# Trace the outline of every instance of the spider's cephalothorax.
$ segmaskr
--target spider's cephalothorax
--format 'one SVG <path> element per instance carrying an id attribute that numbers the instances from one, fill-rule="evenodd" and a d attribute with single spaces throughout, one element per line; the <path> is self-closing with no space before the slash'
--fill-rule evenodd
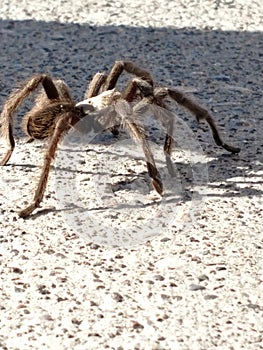
<path id="1" fill-rule="evenodd" d="M 119 125 L 123 127 L 134 140 L 140 144 L 145 156 L 147 169 L 154 188 L 161 196 L 163 192 L 163 185 L 147 140 L 145 131 L 140 120 L 140 112 L 143 106 L 150 106 L 153 114 L 164 124 L 167 130 L 164 147 L 164 151 L 168 168 L 171 175 L 175 175 L 170 157 L 172 149 L 172 138 L 174 121 L 166 106 L 165 99 L 170 98 L 187 109 L 194 114 L 197 120 L 205 119 L 209 125 L 216 144 L 233 153 L 238 153 L 240 149 L 227 144 L 221 139 L 214 121 L 209 112 L 177 89 L 164 87 L 156 87 L 150 74 L 129 61 L 116 61 L 109 74 L 97 73 L 93 78 L 85 94 L 85 99 L 78 103 L 74 101 L 65 82 L 61 80 L 53 80 L 50 76 L 43 74 L 33 76 L 20 87 L 11 94 L 3 106 L 0 119 L 1 131 L 9 146 L 7 151 L 0 163 L 0 165 L 6 165 L 15 147 L 13 132 L 13 115 L 23 100 L 42 84 L 43 90 L 38 93 L 33 108 L 24 116 L 22 124 L 24 132 L 29 136 L 28 142 L 38 139 L 40 140 L 47 139 L 48 142 L 40 178 L 32 204 L 19 212 L 19 217 L 27 217 L 38 207 L 43 198 L 47 183 L 51 164 L 54 158 L 59 143 L 65 134 L 73 127 L 77 127 L 79 121 L 88 115 L 90 126 L 94 128 L 99 124 L 104 129 L 108 129 L 117 136 Z M 115 89 L 119 77 L 123 71 L 134 75 L 122 93 Z M 131 108 L 129 102 L 139 102 L 140 108 Z"/>

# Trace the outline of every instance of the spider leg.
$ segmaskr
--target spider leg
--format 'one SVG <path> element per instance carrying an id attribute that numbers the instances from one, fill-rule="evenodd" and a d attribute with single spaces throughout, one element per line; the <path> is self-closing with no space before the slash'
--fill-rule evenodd
<path id="1" fill-rule="evenodd" d="M 176 173 L 174 169 L 173 163 L 171 159 L 172 148 L 173 144 L 173 139 L 171 135 L 173 135 L 174 125 L 174 119 L 170 118 L 169 119 L 166 125 L 167 127 L 167 131 L 164 144 L 164 151 L 166 162 L 167 167 L 170 175 L 173 177 L 175 177 Z"/>
<path id="2" fill-rule="evenodd" d="M 149 105 L 149 106 L 153 106 L 152 111 L 155 116 L 160 118 L 167 128 L 167 132 L 164 145 L 164 152 L 166 160 L 167 167 L 170 174 L 173 178 L 176 174 L 171 159 L 172 146 L 173 142 L 171 135 L 173 135 L 174 119 L 172 118 L 167 118 L 167 115 L 161 117 L 160 111 L 162 115 L 164 111 L 168 114 L 168 110 L 165 110 L 165 105 L 160 98 L 158 99 L 155 98 L 153 86 L 146 81 L 140 78 L 135 78 L 130 80 L 127 86 L 122 95 L 125 100 L 129 102 L 132 102 L 137 91 L 140 90 L 141 94 L 145 100 L 145 103 Z M 158 108 L 160 109 L 158 112 Z"/>
<path id="3" fill-rule="evenodd" d="M 10 122 L 4 120 L 2 126 L 1 125 L 2 130 L 1 131 L 3 136 L 6 140 L 8 145 L 8 149 L 5 155 L 1 160 L 0 162 L 0 166 L 5 165 L 6 165 L 12 154 L 15 147 L 15 141 L 13 135 L 13 128 L 12 121 Z"/>
<path id="4" fill-rule="evenodd" d="M 53 81 L 52 78 L 46 75 L 40 75 L 40 78 L 42 78 L 42 80 L 40 80 L 38 84 L 42 82 L 43 87 L 48 98 L 48 99 L 52 100 L 59 99 L 59 92 L 57 87 Z M 61 83 L 61 85 L 60 84 L 62 90 L 63 87 Z M 35 89 L 37 86 L 33 88 Z"/>
<path id="5" fill-rule="evenodd" d="M 91 98 L 97 96 L 99 93 L 101 88 L 107 77 L 107 75 L 99 72 L 95 74 L 90 84 L 89 85 L 84 97 L 85 97 L 85 99 Z"/>
<path id="6" fill-rule="evenodd" d="M 116 61 L 113 66 L 103 86 L 104 91 L 112 89 L 116 86 L 117 81 L 123 71 L 127 71 L 126 72 L 137 76 L 146 81 L 151 85 L 153 85 L 153 80 L 150 74 L 150 73 L 145 70 L 140 68 L 133 63 L 129 61 Z"/>
<path id="7" fill-rule="evenodd" d="M 101 87 L 103 92 L 115 88 L 117 82 L 119 78 L 123 71 L 137 76 L 146 81 L 149 85 L 153 86 L 153 80 L 150 74 L 145 70 L 140 68 L 133 63 L 129 61 L 116 61 L 113 66 L 108 76 L 102 75 L 102 73 L 96 73 L 99 75 L 95 75 L 86 94 L 93 95 L 93 88 L 95 92 L 95 96 L 99 91 Z M 116 138 L 119 133 L 119 127 L 120 126 L 116 125 L 109 129 Z"/>
<path id="8" fill-rule="evenodd" d="M 166 130 L 166 134 L 163 149 L 166 161 L 166 163 L 169 173 L 172 177 L 176 177 L 176 172 L 172 161 L 171 156 L 173 144 L 173 136 L 172 138 L 174 127 L 174 116 L 172 112 L 165 106 L 161 99 L 157 98 L 153 95 L 153 96 L 149 95 L 142 100 L 141 103 L 144 104 L 155 118 L 158 119 Z"/>
<path id="9" fill-rule="evenodd" d="M 140 124 L 136 115 L 136 111 L 134 114 L 130 106 L 126 101 L 122 100 L 121 102 L 116 102 L 115 109 L 117 113 L 121 118 L 123 127 L 126 129 L 130 136 L 134 139 L 136 143 L 141 145 L 145 156 L 147 168 L 150 177 L 154 188 L 161 196 L 163 192 L 163 186 L 161 178 L 156 166 L 155 161 L 148 142 L 146 136 L 145 131 L 142 125 Z"/>
<path id="10" fill-rule="evenodd" d="M 153 80 L 149 72 L 137 66 L 132 62 L 128 61 L 116 61 L 113 66 L 102 87 L 103 91 L 111 90 L 111 89 L 115 88 L 117 82 L 119 78 L 123 71 L 127 71 L 126 72 L 137 76 L 146 81 L 152 86 L 153 86 Z M 118 136 L 119 132 L 119 128 L 117 125 L 110 129 L 114 136 Z"/>
<path id="11" fill-rule="evenodd" d="M 154 91 L 152 85 L 146 81 L 141 78 L 132 78 L 128 83 L 123 93 L 122 92 L 122 96 L 126 101 L 131 102 L 133 101 L 135 97 L 138 90 L 139 90 L 143 98 L 146 97 L 154 97 L 153 92 L 154 94 Z"/>
<path id="12" fill-rule="evenodd" d="M 228 151 L 234 153 L 240 153 L 240 148 L 235 147 L 228 144 L 223 141 L 220 135 L 217 127 L 215 122 L 213 118 L 207 109 L 203 108 L 190 98 L 188 97 L 182 92 L 176 89 L 164 88 L 160 91 L 167 95 L 179 104 L 183 106 L 193 114 L 198 122 L 202 119 L 205 119 L 211 129 L 214 140 L 217 145 L 222 147 Z"/>
<path id="13" fill-rule="evenodd" d="M 8 145 L 8 149 L 5 155 L 0 162 L 0 165 L 6 165 L 8 161 L 11 156 L 15 146 L 15 141 L 13 135 L 13 115 L 19 106 L 24 100 L 27 97 L 42 83 L 44 89 L 49 100 L 50 99 L 55 99 L 59 98 L 59 94 L 57 89 L 55 85 L 50 77 L 46 75 L 40 74 L 41 75 L 36 75 L 31 78 L 21 87 L 13 92 L 6 101 L 2 108 L 2 112 L 0 117 L 1 129 L 1 133 Z"/>
<path id="14" fill-rule="evenodd" d="M 26 140 L 25 142 L 27 143 L 31 143 L 36 140 L 34 138 L 29 136 Z"/>
<path id="15" fill-rule="evenodd" d="M 125 89 L 122 94 L 122 98 L 128 102 L 132 102 L 133 101 L 137 91 L 139 87 L 141 89 L 140 90 L 144 92 L 144 95 L 148 95 L 152 93 L 153 89 L 151 85 L 145 81 L 141 79 L 137 78 L 132 78 L 128 83 Z M 120 125 L 115 125 L 109 129 L 116 138 L 119 134 L 119 131 Z"/>
<path id="16" fill-rule="evenodd" d="M 67 85 L 63 80 L 58 80 L 52 81 L 50 77 L 49 79 L 50 79 L 53 86 L 53 90 L 55 88 L 57 91 L 57 97 L 54 96 L 56 96 L 54 93 L 53 97 L 50 97 L 50 92 L 48 95 L 48 90 L 43 85 L 46 94 L 49 100 L 59 100 L 65 102 L 74 102 L 74 101 Z"/>
<path id="17" fill-rule="evenodd" d="M 45 153 L 44 161 L 44 165 L 42 169 L 40 179 L 34 196 L 33 203 L 24 209 L 19 212 L 19 217 L 25 218 L 29 216 L 39 205 L 43 198 L 46 188 L 49 175 L 50 169 L 52 162 L 55 157 L 55 154 L 59 143 L 62 138 L 69 130 L 72 126 L 72 120 L 74 120 L 75 115 L 71 112 L 67 112 L 66 114 L 62 114 L 58 120 L 48 146 Z"/>
<path id="18" fill-rule="evenodd" d="M 155 106 L 152 111 L 154 115 L 158 117 L 158 113 L 155 112 L 158 107 L 165 107 L 161 100 L 157 100 L 154 95 L 154 90 L 152 85 L 146 81 L 140 78 L 134 78 L 129 81 L 127 86 L 122 95 L 122 96 L 126 101 L 131 102 L 133 101 L 136 94 L 138 90 L 139 90 L 143 98 L 142 103 L 149 106 Z M 164 147 L 164 152 L 168 169 L 171 176 L 175 177 L 175 171 L 171 159 L 172 143 L 172 139 L 170 135 L 172 135 L 174 122 L 173 118 L 168 118 L 170 119 L 165 118 L 165 124 L 167 128 L 167 132 Z M 163 117 L 160 119 L 164 119 Z"/>

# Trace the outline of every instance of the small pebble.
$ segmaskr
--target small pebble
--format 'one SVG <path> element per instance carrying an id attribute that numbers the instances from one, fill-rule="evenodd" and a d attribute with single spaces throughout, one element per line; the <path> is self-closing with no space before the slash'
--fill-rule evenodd
<path id="1" fill-rule="evenodd" d="M 189 287 L 190 290 L 193 291 L 203 290 L 206 289 L 205 287 L 200 285 L 194 284 L 190 284 Z"/>
<path id="2" fill-rule="evenodd" d="M 198 279 L 201 283 L 201 281 L 209 280 L 209 277 L 207 275 L 203 274 L 199 276 Z"/>
<path id="3" fill-rule="evenodd" d="M 213 294 L 209 295 L 205 295 L 204 298 L 206 300 L 212 300 L 218 298 L 218 296 L 216 295 L 211 295 Z"/>

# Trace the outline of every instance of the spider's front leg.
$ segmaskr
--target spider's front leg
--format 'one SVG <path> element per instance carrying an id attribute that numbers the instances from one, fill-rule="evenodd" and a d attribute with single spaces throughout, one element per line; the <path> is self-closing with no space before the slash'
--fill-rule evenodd
<path id="1" fill-rule="evenodd" d="M 138 115 L 138 111 L 136 111 L 136 105 L 134 110 L 132 109 L 128 102 L 122 100 L 120 103 L 116 102 L 115 109 L 118 116 L 121 117 L 123 127 L 124 127 L 135 142 L 141 146 L 145 156 L 147 169 L 153 185 L 154 189 L 161 195 L 163 194 L 163 186 L 162 182 L 161 177 L 157 169 L 154 158 L 147 140 L 145 131 L 142 125 L 139 121 Z"/>
<path id="2" fill-rule="evenodd" d="M 143 98 L 142 102 L 145 101 L 145 106 L 147 106 L 158 119 L 160 119 L 166 128 L 166 136 L 164 146 L 164 152 L 166 160 L 167 167 L 170 174 L 173 178 L 176 174 L 171 158 L 171 156 L 173 141 L 171 135 L 173 135 L 174 122 L 174 118 L 171 116 L 171 112 L 166 108 L 165 104 L 160 96 L 155 95 L 153 86 L 146 81 L 140 78 L 135 78 L 130 80 L 125 90 L 122 95 L 125 100 L 129 102 L 132 102 L 138 90 L 139 90 Z"/>
<path id="3" fill-rule="evenodd" d="M 75 116 L 72 112 L 68 112 L 61 115 L 57 120 L 55 128 L 50 140 L 49 139 L 49 144 L 45 154 L 44 163 L 41 173 L 40 179 L 34 196 L 33 203 L 24 209 L 19 212 L 19 216 L 23 218 L 27 217 L 38 207 L 42 200 L 46 189 L 49 174 L 51 165 L 54 158 L 55 158 L 55 154 L 59 143 L 62 138 L 69 130 L 71 128 L 72 122 Z"/>
<path id="4" fill-rule="evenodd" d="M 102 90 L 105 91 L 113 89 L 116 85 L 119 78 L 124 71 L 127 73 L 137 76 L 141 81 L 145 81 L 148 85 L 152 87 L 153 85 L 153 80 L 151 74 L 147 71 L 137 66 L 137 65 L 130 61 L 122 60 L 124 61 L 116 61 L 102 86 Z M 119 132 L 119 125 L 118 127 L 117 125 L 110 129 L 112 133 L 115 137 L 118 136 Z M 136 92 L 131 89 L 130 94 L 125 97 L 124 96 L 122 97 L 128 101 L 129 101 L 129 96 L 133 97 L 132 96 Z M 131 88 L 131 86 L 129 87 L 127 88 Z"/>
<path id="5" fill-rule="evenodd" d="M 86 99 L 94 97 L 98 95 L 99 94 L 103 84 L 104 84 L 107 78 L 107 75 L 99 72 L 95 74 L 85 93 L 85 94 L 84 98 Z"/>
<path id="6" fill-rule="evenodd" d="M 115 88 L 117 82 L 119 78 L 123 71 L 125 71 L 130 74 L 132 74 L 147 82 L 152 86 L 153 86 L 153 80 L 151 74 L 147 71 L 139 67 L 132 62 L 128 61 L 116 61 L 113 66 L 104 84 L 103 85 L 103 89 L 104 91 L 109 90 Z"/>
<path id="7" fill-rule="evenodd" d="M 159 173 L 156 166 L 155 161 L 148 142 L 145 136 L 145 133 L 143 129 L 139 127 L 136 123 L 132 123 L 128 122 L 127 124 L 126 122 L 126 127 L 131 135 L 132 135 L 134 139 L 135 139 L 141 144 L 146 160 L 146 166 L 154 188 L 161 197 L 163 193 L 163 185 L 160 174 Z"/>

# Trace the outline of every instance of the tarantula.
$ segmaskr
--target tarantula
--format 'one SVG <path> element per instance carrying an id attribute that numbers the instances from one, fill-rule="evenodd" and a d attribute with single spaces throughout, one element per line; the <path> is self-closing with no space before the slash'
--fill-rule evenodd
<path id="1" fill-rule="evenodd" d="M 47 183 L 51 165 L 59 143 L 65 135 L 71 128 L 78 127 L 78 123 L 87 116 L 89 120 L 89 128 L 95 129 L 99 126 L 110 131 L 117 137 L 119 126 L 122 126 L 135 141 L 141 144 L 145 157 L 148 172 L 155 190 L 162 196 L 163 187 L 161 178 L 155 164 L 154 158 L 149 146 L 145 130 L 140 121 L 140 112 L 144 106 L 150 106 L 154 115 L 161 120 L 167 130 L 164 146 L 164 151 L 169 171 L 173 176 L 174 172 L 170 158 L 172 147 L 172 138 L 173 122 L 172 113 L 169 114 L 165 101 L 167 97 L 189 110 L 196 118 L 198 122 L 204 118 L 209 125 L 216 144 L 233 153 L 238 153 L 240 149 L 227 144 L 221 139 L 213 118 L 207 110 L 199 105 L 179 90 L 166 87 L 157 87 L 151 75 L 145 70 L 128 61 L 116 61 L 108 75 L 98 72 L 93 78 L 85 94 L 85 99 L 78 103 L 74 101 L 66 84 L 63 80 L 55 80 L 47 74 L 38 74 L 33 76 L 12 93 L 3 105 L 0 121 L 2 135 L 8 143 L 9 147 L 5 155 L 1 161 L 0 165 L 6 165 L 14 149 L 15 145 L 13 134 L 13 115 L 23 100 L 27 97 L 42 84 L 43 90 L 37 94 L 34 106 L 24 117 L 22 121 L 23 130 L 29 137 L 28 141 L 48 139 L 45 153 L 43 166 L 32 204 L 19 212 L 19 216 L 24 218 L 28 216 L 38 207 L 43 198 Z M 123 70 L 135 76 L 128 82 L 126 88 L 121 93 L 114 88 Z M 130 107 L 131 102 L 138 102 L 134 108 Z M 157 105 L 161 108 L 153 108 Z"/>

